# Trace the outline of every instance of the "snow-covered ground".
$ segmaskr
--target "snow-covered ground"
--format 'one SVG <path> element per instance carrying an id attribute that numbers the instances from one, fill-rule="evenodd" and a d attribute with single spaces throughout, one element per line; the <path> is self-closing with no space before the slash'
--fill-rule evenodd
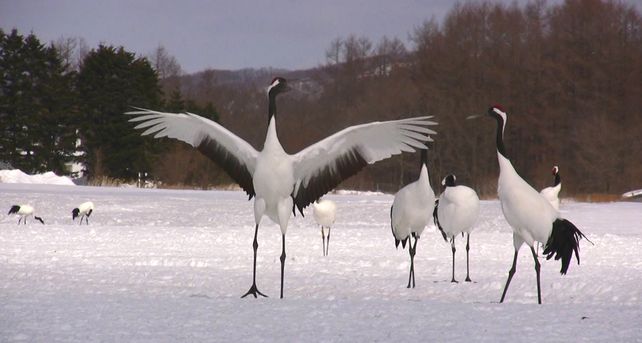
<path id="1" fill-rule="evenodd" d="M 432 227 L 419 240 L 416 259 L 416 289 L 406 289 L 409 262 L 407 251 L 395 250 L 389 226 L 390 194 L 345 194 L 328 196 L 340 206 L 327 257 L 322 256 L 320 231 L 310 216 L 292 218 L 288 234 L 284 300 L 279 298 L 281 240 L 278 227 L 265 221 L 259 232 L 258 286 L 270 299 L 239 298 L 251 284 L 253 223 L 252 204 L 242 192 L 151 190 L 18 184 L 0 184 L 4 211 L 15 203 L 30 203 L 48 225 L 31 221 L 25 226 L 16 226 L 17 218 L 5 216 L 0 220 L 0 342 L 113 342 L 328 341 L 361 342 L 388 341 L 519 341 L 566 342 L 570 341 L 623 342 L 642 341 L 642 203 L 562 203 L 563 214 L 575 223 L 596 245 L 581 241 L 581 266 L 573 261 L 567 276 L 559 276 L 559 261 L 544 261 L 542 271 L 543 305 L 537 305 L 533 260 L 528 250 L 522 248 L 516 273 L 503 305 L 498 302 L 513 257 L 511 232 L 503 218 L 497 201 L 483 201 L 477 229 L 471 237 L 471 283 L 450 284 L 451 248 Z M 89 199 L 97 205 L 88 227 L 71 221 L 71 209 Z M 457 246 L 457 279 L 465 279 L 465 249 L 461 238 Z"/>

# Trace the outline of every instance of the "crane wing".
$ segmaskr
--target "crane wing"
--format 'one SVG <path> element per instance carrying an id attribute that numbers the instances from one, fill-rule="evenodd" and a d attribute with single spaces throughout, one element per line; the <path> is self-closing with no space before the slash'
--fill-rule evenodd
<path id="1" fill-rule="evenodd" d="M 141 135 L 154 134 L 154 138 L 168 137 L 180 140 L 191 145 L 220 166 L 234 179 L 248 195 L 250 199 L 255 195 L 252 177 L 255 169 L 256 160 L 258 153 L 251 145 L 214 121 L 208 119 L 189 112 L 183 113 L 168 113 L 139 108 L 125 114 L 137 116 L 128 121 L 133 122 L 138 122 L 134 129 L 146 129 Z"/>
<path id="2" fill-rule="evenodd" d="M 432 141 L 429 135 L 437 133 L 427 127 L 438 123 L 430 120 L 433 116 L 424 116 L 412 118 L 381 122 L 375 122 L 349 127 L 306 148 L 293 156 L 293 164 L 296 183 L 294 188 L 293 197 L 295 205 L 300 211 L 345 180 L 359 171 L 365 166 L 404 152 L 414 152 L 416 148 L 425 149 L 424 141 Z"/>

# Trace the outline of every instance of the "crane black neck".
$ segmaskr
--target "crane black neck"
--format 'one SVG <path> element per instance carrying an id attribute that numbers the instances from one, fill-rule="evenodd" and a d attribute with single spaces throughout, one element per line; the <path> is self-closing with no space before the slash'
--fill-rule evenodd
<path id="1" fill-rule="evenodd" d="M 561 182 L 561 178 L 558 172 L 557 174 L 556 172 L 553 186 L 556 186 L 560 184 Z"/>
<path id="2" fill-rule="evenodd" d="M 496 114 L 494 116 L 497 122 L 497 130 L 496 139 L 497 151 L 506 158 L 508 159 L 508 157 L 506 153 L 503 139 L 505 124 L 506 124 L 504 118 Z"/>
<path id="3" fill-rule="evenodd" d="M 420 167 L 425 165 L 426 167 L 427 165 L 427 149 L 421 149 L 420 156 Z"/>
<path id="4" fill-rule="evenodd" d="M 268 101 L 269 99 L 268 108 L 268 121 L 272 119 L 272 117 L 275 117 L 277 112 L 276 105 L 276 93 L 275 95 L 273 91 L 268 94 Z"/>

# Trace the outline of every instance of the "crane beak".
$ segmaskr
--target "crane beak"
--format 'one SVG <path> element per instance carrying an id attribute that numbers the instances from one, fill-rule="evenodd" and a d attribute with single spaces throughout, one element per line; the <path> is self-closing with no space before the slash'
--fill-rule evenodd
<path id="1" fill-rule="evenodd" d="M 465 118 L 468 120 L 476 119 L 482 117 L 482 115 L 470 115 Z"/>

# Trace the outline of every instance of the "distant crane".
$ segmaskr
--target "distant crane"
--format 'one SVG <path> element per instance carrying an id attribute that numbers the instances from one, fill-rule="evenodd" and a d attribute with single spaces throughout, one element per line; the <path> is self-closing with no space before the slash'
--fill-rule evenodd
<path id="1" fill-rule="evenodd" d="M 336 203 L 330 200 L 324 199 L 324 200 L 313 202 L 313 216 L 317 224 L 320 225 L 323 244 L 323 255 L 326 256 L 328 255 L 330 235 L 330 231 L 335 221 L 336 217 Z M 326 243 L 326 239 L 324 231 L 324 227 L 328 229 L 327 234 L 327 245 Z"/>
<path id="2" fill-rule="evenodd" d="M 257 238 L 259 225 L 265 215 L 280 226 L 282 236 L 281 271 L 281 298 L 283 298 L 285 255 L 285 237 L 290 216 L 296 209 L 302 210 L 343 181 L 368 165 L 406 151 L 411 152 L 416 148 L 425 148 L 422 142 L 435 132 L 427 127 L 436 124 L 427 116 L 358 125 L 347 128 L 293 155 L 285 152 L 277 136 L 276 121 L 276 96 L 291 89 L 285 78 L 275 77 L 267 88 L 268 104 L 268 127 L 263 149 L 258 152 L 248 143 L 215 122 L 191 113 L 166 113 L 144 109 L 138 109 L 128 114 L 139 115 L 129 121 L 140 122 L 135 129 L 146 129 L 141 135 L 155 134 L 154 138 L 167 137 L 186 142 L 217 163 L 234 179 L 248 195 L 250 199 L 255 197 L 254 208 L 255 225 L 253 246 L 254 254 L 252 287 L 243 295 L 266 296 L 256 288 L 256 260 L 258 244 Z"/>
<path id="3" fill-rule="evenodd" d="M 434 220 L 447 243 L 450 238 L 452 254 L 452 277 L 451 282 L 457 282 L 455 278 L 455 237 L 459 234 L 467 233 L 466 250 L 467 273 L 465 281 L 470 283 L 469 266 L 470 234 L 479 215 L 480 206 L 477 194 L 474 190 L 466 186 L 460 185 L 456 185 L 456 176 L 450 173 L 442 180 L 442 184 L 445 188 L 435 203 L 435 208 L 433 212 Z"/>
<path id="4" fill-rule="evenodd" d="M 530 247 L 535 264 L 538 299 L 538 303 L 541 304 L 540 270 L 540 264 L 533 246 L 537 242 L 545 243 L 544 253 L 548 260 L 555 255 L 555 260 L 561 259 L 561 275 L 566 274 L 571 259 L 574 252 L 579 265 L 579 240 L 586 237 L 573 223 L 560 217 L 559 212 L 541 195 L 519 176 L 507 156 L 504 144 L 504 132 L 507 121 L 507 113 L 499 104 L 488 108 L 487 115 L 495 119 L 497 123 L 496 140 L 497 154 L 500 171 L 498 182 L 498 193 L 504 217 L 513 229 L 514 257 L 502 295 L 500 302 L 504 301 L 506 293 L 516 269 L 519 248 L 525 243 Z"/>
<path id="5" fill-rule="evenodd" d="M 429 221 L 432 213 L 435 201 L 435 195 L 430 185 L 427 163 L 427 149 L 421 150 L 421 161 L 419 179 L 401 188 L 395 195 L 391 209 L 391 226 L 396 248 L 401 241 L 404 250 L 407 240 L 410 258 L 410 263 L 409 278 L 407 288 L 415 288 L 414 263 L 414 257 L 416 253 L 417 242 Z M 413 246 L 412 239 L 415 239 Z"/>
<path id="6" fill-rule="evenodd" d="M 11 214 L 15 214 L 19 216 L 18 224 L 18 226 L 22 220 L 26 226 L 26 221 L 28 216 L 33 216 L 34 219 L 39 221 L 43 224 L 45 223 L 44 222 L 42 218 L 34 215 L 34 209 L 32 206 L 28 205 L 13 205 L 10 209 L 8 213 L 9 215 Z"/>
<path id="7" fill-rule="evenodd" d="M 642 189 L 637 189 L 639 190 L 635 190 L 627 192 L 623 194 L 622 193 L 622 197 L 627 198 L 631 198 L 635 197 L 642 196 Z"/>
<path id="8" fill-rule="evenodd" d="M 94 207 L 94 206 L 93 202 L 89 201 L 81 204 L 76 208 L 75 207 L 72 211 L 72 220 L 80 216 L 80 220 L 79 225 L 81 225 L 84 217 L 85 220 L 87 225 L 89 225 L 88 220 L 89 216 L 93 213 Z"/>
<path id="9" fill-rule="evenodd" d="M 553 178 L 553 185 L 545 188 L 540 191 L 540 194 L 546 198 L 551 204 L 555 209 L 559 211 L 559 203 L 560 205 L 559 193 L 561 189 L 561 178 L 559 172 L 559 166 L 554 166 L 552 170 Z"/>

